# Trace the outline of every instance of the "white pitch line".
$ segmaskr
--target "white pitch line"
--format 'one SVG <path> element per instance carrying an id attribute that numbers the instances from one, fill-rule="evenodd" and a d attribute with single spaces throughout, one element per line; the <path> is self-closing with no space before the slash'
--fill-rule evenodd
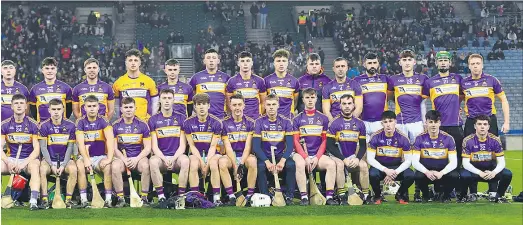
<path id="1" fill-rule="evenodd" d="M 506 158 L 506 159 L 511 160 L 522 161 L 523 159 L 510 158 Z"/>

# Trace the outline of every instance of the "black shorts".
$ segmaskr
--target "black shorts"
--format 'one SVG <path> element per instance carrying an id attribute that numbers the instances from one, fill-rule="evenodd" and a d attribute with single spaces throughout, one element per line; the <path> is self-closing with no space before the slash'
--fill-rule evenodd
<path id="1" fill-rule="evenodd" d="M 464 133 L 464 137 L 466 137 L 470 135 L 470 134 L 474 134 L 476 132 L 474 127 L 475 121 L 475 119 L 473 118 L 467 118 L 465 124 Z M 498 129 L 497 118 L 495 114 L 494 114 L 490 116 L 490 124 L 489 133 L 491 133 L 499 137 Z"/>

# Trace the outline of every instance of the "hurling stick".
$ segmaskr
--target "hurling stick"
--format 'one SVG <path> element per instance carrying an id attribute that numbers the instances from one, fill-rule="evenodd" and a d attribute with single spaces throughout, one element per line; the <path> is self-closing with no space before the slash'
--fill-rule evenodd
<path id="1" fill-rule="evenodd" d="M 130 191 L 130 207 L 134 208 L 138 207 L 142 207 L 143 203 L 143 202 L 138 194 L 136 190 L 132 179 L 131 172 L 127 166 L 126 165 L 126 170 L 127 172 L 129 185 Z M 127 157 L 126 151 L 124 150 L 122 151 L 124 156 Z"/>
<path id="2" fill-rule="evenodd" d="M 235 193 L 236 199 L 236 206 L 239 207 L 243 207 L 245 206 L 247 202 L 246 201 L 245 196 L 243 196 L 242 190 L 241 186 L 240 181 L 237 177 L 235 180 L 236 180 L 237 192 Z"/>
<path id="3" fill-rule="evenodd" d="M 56 183 L 55 193 L 52 204 L 52 208 L 55 209 L 61 209 L 66 208 L 65 202 L 64 201 L 61 196 L 60 175 L 56 175 Z M 57 156 L 58 160 L 57 165 L 57 167 L 60 168 L 60 161 L 58 153 Z"/>
<path id="4" fill-rule="evenodd" d="M 7 187 L 1 200 L 1 207 L 4 208 L 11 208 L 13 205 L 13 200 L 11 196 L 11 189 L 15 173 L 14 175 L 14 173 L 10 175 L 10 178 L 8 182 Z M 20 143 L 18 147 L 18 149 L 15 160 L 15 165 L 18 165 L 18 161 L 22 148 L 22 144 Z"/>
<path id="5" fill-rule="evenodd" d="M 312 172 L 312 170 L 310 170 L 308 174 L 309 174 L 309 182 L 310 200 L 310 204 L 313 205 L 325 205 L 326 203 L 326 199 L 321 193 L 318 188 Z M 307 147 L 305 142 L 302 138 L 300 142 L 303 146 L 304 152 L 308 152 Z"/>
<path id="6" fill-rule="evenodd" d="M 94 175 L 93 170 L 94 172 L 94 168 L 90 168 L 92 169 L 89 171 L 90 182 L 92 187 L 93 195 L 91 204 L 91 208 L 103 208 L 105 203 L 101 196 L 99 191 L 97 185 Z M 89 149 L 90 145 L 86 145 L 85 148 L 86 148 L 85 152 L 86 150 L 87 157 L 91 157 L 89 155 Z M 88 166 L 90 165 L 86 165 L 84 166 Z"/>
<path id="7" fill-rule="evenodd" d="M 273 206 L 281 207 L 286 205 L 283 195 L 281 191 L 279 180 L 278 173 L 275 168 L 274 172 L 273 170 L 273 174 L 275 181 L 275 190 L 274 197 L 272 203 Z M 275 155 L 274 151 L 274 147 L 271 147 L 272 164 L 276 165 Z"/>
<path id="8" fill-rule="evenodd" d="M 355 192 L 350 175 L 346 167 L 345 169 L 346 177 L 346 181 L 345 185 L 348 186 L 348 204 L 351 205 L 363 205 L 363 201 L 357 193 Z"/>

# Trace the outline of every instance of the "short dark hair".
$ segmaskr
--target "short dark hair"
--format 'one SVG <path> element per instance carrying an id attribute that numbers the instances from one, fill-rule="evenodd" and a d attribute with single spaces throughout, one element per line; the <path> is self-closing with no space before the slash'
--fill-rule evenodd
<path id="1" fill-rule="evenodd" d="M 167 66 L 167 65 L 169 66 L 173 66 L 180 65 L 179 61 L 175 59 L 170 59 L 166 61 L 164 65 Z"/>
<path id="2" fill-rule="evenodd" d="M 276 94 L 272 93 L 268 95 L 267 94 L 266 101 L 269 100 L 275 100 L 279 102 L 279 98 Z"/>
<path id="3" fill-rule="evenodd" d="M 174 97 L 175 93 L 174 90 L 173 90 L 169 88 L 164 88 L 166 89 L 162 89 L 159 94 L 160 97 L 162 94 L 172 94 Z"/>
<path id="4" fill-rule="evenodd" d="M 13 96 L 11 100 L 12 102 L 16 100 L 20 100 L 22 99 L 27 102 L 27 99 L 25 95 L 20 94 L 17 94 L 13 95 Z"/>
<path id="5" fill-rule="evenodd" d="M 426 112 L 425 117 L 426 120 L 441 121 L 441 115 L 439 111 L 435 110 L 430 110 Z"/>
<path id="6" fill-rule="evenodd" d="M 215 53 L 219 55 L 217 50 L 216 50 L 212 48 L 209 48 L 211 49 L 207 49 L 204 53 L 204 57 L 206 54 Z"/>
<path id="7" fill-rule="evenodd" d="M 364 60 L 367 60 L 378 59 L 379 62 L 378 54 L 377 56 L 377 54 L 373 52 L 371 52 L 367 53 L 364 57 Z"/>
<path id="8" fill-rule="evenodd" d="M 47 57 L 43 59 L 41 63 L 41 68 L 43 68 L 45 66 L 58 66 L 58 64 L 57 60 L 53 57 Z"/>
<path id="9" fill-rule="evenodd" d="M 321 57 L 316 53 L 312 53 L 310 54 L 309 54 L 306 61 L 320 61 L 321 63 Z"/>
<path id="10" fill-rule="evenodd" d="M 475 118 L 475 122 L 473 123 L 477 123 L 477 121 L 487 121 L 490 126 L 490 117 L 486 115 L 480 115 Z"/>
<path id="11" fill-rule="evenodd" d="M 121 102 L 121 105 L 127 104 L 131 104 L 131 103 L 136 105 L 136 103 L 134 99 L 135 98 L 128 97 L 124 97 Z"/>
<path id="12" fill-rule="evenodd" d="M 252 55 L 252 53 L 245 51 L 243 51 L 238 54 L 238 59 L 245 58 L 253 58 Z"/>
<path id="13" fill-rule="evenodd" d="M 49 101 L 49 105 L 62 105 L 63 107 L 63 102 L 61 100 L 57 99 L 53 99 Z"/>
<path id="14" fill-rule="evenodd" d="M 347 64 L 348 66 L 348 61 L 344 58 L 342 57 L 338 57 L 334 59 L 333 64 L 336 62 L 343 61 L 345 61 Z"/>
<path id="15" fill-rule="evenodd" d="M 204 93 L 198 93 L 193 96 L 193 101 L 194 105 L 199 104 L 210 104 L 210 98 L 208 94 Z"/>
<path id="16" fill-rule="evenodd" d="M 290 52 L 285 49 L 279 49 L 275 51 L 272 56 L 274 60 L 276 58 L 283 57 L 289 59 L 290 55 Z"/>
<path id="17" fill-rule="evenodd" d="M 400 59 L 402 58 L 406 58 L 410 57 L 411 58 L 416 58 L 416 54 L 411 50 L 407 49 L 408 50 L 404 50 L 400 53 L 399 57 L 400 55 Z"/>
<path id="18" fill-rule="evenodd" d="M 91 95 L 87 96 L 84 100 L 84 103 L 89 102 L 94 102 L 98 103 L 99 101 L 97 97 L 93 95 Z"/>
<path id="19" fill-rule="evenodd" d="M 302 91 L 302 95 L 308 94 L 311 95 L 317 95 L 316 90 L 314 88 L 308 87 L 310 88 L 307 88 Z"/>
<path id="20" fill-rule="evenodd" d="M 389 111 L 384 111 L 381 116 L 381 120 L 392 119 L 396 119 L 396 115 L 393 111 L 387 110 Z"/>
<path id="21" fill-rule="evenodd" d="M 89 64 L 92 63 L 97 63 L 95 64 L 99 66 L 99 61 L 97 59 L 93 58 L 90 58 L 84 61 L 84 67 Z"/>
<path id="22" fill-rule="evenodd" d="M 240 100 L 244 101 L 244 98 L 242 94 L 238 93 L 234 94 L 230 97 L 230 100 L 235 99 L 242 99 Z"/>
<path id="23" fill-rule="evenodd" d="M 355 97 L 353 95 L 349 94 L 344 94 L 340 97 L 340 101 L 343 99 L 352 99 L 354 104 L 355 102 Z"/>
<path id="24" fill-rule="evenodd" d="M 4 62 L 3 60 L 1 66 L 4 67 L 2 66 L 7 66 L 11 65 L 16 66 L 16 65 L 13 61 L 9 60 L 4 60 Z"/>
<path id="25" fill-rule="evenodd" d="M 141 51 L 140 51 L 137 49 L 132 49 L 128 50 L 125 54 L 125 59 L 126 59 L 131 56 L 135 56 L 141 59 L 142 55 Z"/>

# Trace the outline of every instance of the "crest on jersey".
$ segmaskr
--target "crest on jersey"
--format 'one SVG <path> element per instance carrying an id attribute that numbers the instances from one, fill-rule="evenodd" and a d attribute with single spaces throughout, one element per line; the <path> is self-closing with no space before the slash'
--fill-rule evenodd
<path id="1" fill-rule="evenodd" d="M 18 87 L 16 87 L 15 92 L 15 94 L 19 94 L 20 92 Z"/>
<path id="2" fill-rule="evenodd" d="M 98 86 L 98 92 L 103 92 L 103 90 L 101 86 Z"/>
<path id="3" fill-rule="evenodd" d="M 222 77 L 220 76 L 218 76 L 218 81 L 222 82 L 220 81 L 222 81 Z"/>
<path id="4" fill-rule="evenodd" d="M 91 92 L 95 92 L 95 87 L 90 87 L 89 90 Z"/>
<path id="5" fill-rule="evenodd" d="M 56 91 L 57 92 L 61 92 L 60 86 L 58 85 L 57 84 Z"/>
<path id="6" fill-rule="evenodd" d="M 416 78 L 416 79 L 415 83 L 418 84 L 420 84 L 420 82 L 419 78 Z"/>
<path id="7" fill-rule="evenodd" d="M 134 132 L 137 132 L 138 130 L 138 128 L 136 127 L 134 127 Z"/>
<path id="8" fill-rule="evenodd" d="M 485 81 L 483 81 L 482 86 L 485 86 L 483 87 L 487 86 L 487 82 Z"/>
<path id="9" fill-rule="evenodd" d="M 140 87 L 145 87 L 145 83 L 144 82 L 140 82 Z"/>
<path id="10" fill-rule="evenodd" d="M 457 82 L 456 81 L 455 77 L 452 77 L 451 82 L 453 83 Z"/>
<path id="11" fill-rule="evenodd" d="M 356 124 L 353 124 L 352 128 L 353 130 L 357 130 L 357 128 Z"/>
<path id="12" fill-rule="evenodd" d="M 323 82 L 320 82 L 319 85 L 319 87 L 323 87 Z"/>
<path id="13" fill-rule="evenodd" d="M 29 132 L 28 127 L 25 127 L 24 130 L 24 132 Z"/>

